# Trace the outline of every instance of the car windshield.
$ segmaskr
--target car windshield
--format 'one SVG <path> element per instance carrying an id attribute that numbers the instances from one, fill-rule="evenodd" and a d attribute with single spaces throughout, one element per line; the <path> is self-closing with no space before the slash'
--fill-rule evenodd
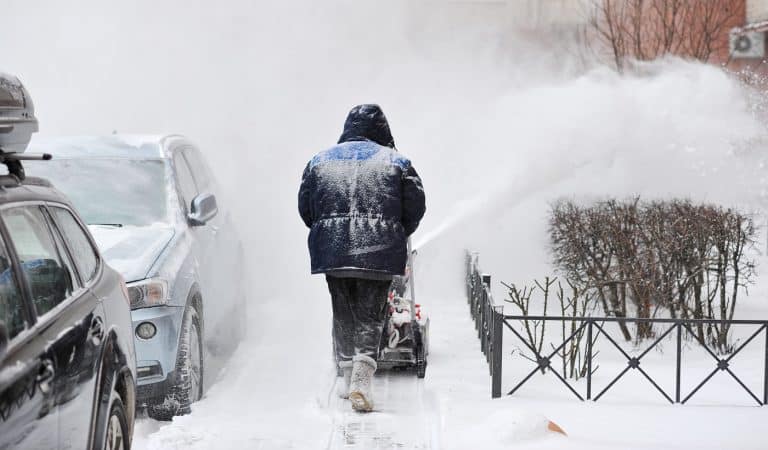
<path id="1" fill-rule="evenodd" d="M 24 162 L 27 175 L 45 178 L 49 180 L 70 199 L 88 225 L 99 224 L 117 226 L 144 226 L 168 221 L 167 188 L 165 166 L 164 161 L 159 159 L 58 159 L 54 156 L 52 161 L 34 161 Z"/>

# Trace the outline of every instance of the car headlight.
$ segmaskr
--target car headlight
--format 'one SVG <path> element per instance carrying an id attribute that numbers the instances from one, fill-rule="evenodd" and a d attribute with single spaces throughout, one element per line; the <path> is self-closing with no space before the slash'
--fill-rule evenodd
<path id="1" fill-rule="evenodd" d="M 167 281 L 159 278 L 153 278 L 127 284 L 130 303 L 132 309 L 155 306 L 166 305 L 169 300 L 169 293 Z"/>

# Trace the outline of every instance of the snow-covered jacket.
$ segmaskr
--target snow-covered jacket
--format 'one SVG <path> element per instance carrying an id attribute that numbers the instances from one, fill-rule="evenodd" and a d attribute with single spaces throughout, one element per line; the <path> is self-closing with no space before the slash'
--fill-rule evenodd
<path id="1" fill-rule="evenodd" d="M 399 275 L 404 273 L 407 256 L 407 239 L 416 229 L 425 211 L 425 198 L 421 180 L 410 161 L 394 149 L 377 143 L 349 130 L 360 117 L 353 108 L 344 133 L 339 144 L 318 154 L 309 161 L 303 174 L 298 200 L 300 216 L 310 229 L 308 241 L 312 273 L 326 273 L 336 271 L 368 272 L 372 274 Z M 372 115 L 370 120 L 382 120 L 384 114 Z"/>

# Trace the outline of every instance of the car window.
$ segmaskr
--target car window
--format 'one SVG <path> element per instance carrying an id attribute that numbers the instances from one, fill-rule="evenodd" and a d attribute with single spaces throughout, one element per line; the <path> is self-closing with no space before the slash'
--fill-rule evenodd
<path id="1" fill-rule="evenodd" d="M 86 233 L 74 217 L 71 212 L 63 208 L 57 207 L 51 207 L 54 218 L 66 240 L 80 274 L 84 283 L 88 282 L 95 276 L 98 266 L 98 257 Z"/>
<path id="2" fill-rule="evenodd" d="M 27 327 L 27 323 L 24 318 L 23 307 L 23 299 L 12 268 L 10 259 L 4 242 L 0 238 L 0 319 L 5 325 L 11 339 L 17 335 Z"/>
<path id="3" fill-rule="evenodd" d="M 53 224 L 51 217 L 47 214 L 44 214 L 48 225 L 52 233 L 56 248 L 57 255 L 59 255 L 62 265 L 70 275 L 70 279 L 72 280 L 72 291 L 76 290 L 80 285 L 79 281 L 76 276 L 76 269 L 72 259 L 73 256 L 68 253 L 63 237 Z"/>
<path id="4" fill-rule="evenodd" d="M 203 160 L 199 151 L 195 148 L 190 148 L 184 151 L 185 158 L 189 164 L 193 175 L 198 187 L 201 192 L 210 192 L 212 188 L 211 176 L 207 166 Z"/>
<path id="5" fill-rule="evenodd" d="M 57 157 L 50 161 L 25 161 L 24 166 L 27 174 L 47 179 L 70 199 L 80 215 L 87 224 L 113 225 L 118 226 L 145 226 L 168 221 L 169 178 L 168 163 L 160 159 L 134 159 L 101 157 L 77 158 Z"/>
<path id="6" fill-rule="evenodd" d="M 176 171 L 178 185 L 181 192 L 182 199 L 184 204 L 185 210 L 189 209 L 192 201 L 197 194 L 197 190 L 194 179 L 188 166 L 183 156 L 180 152 L 177 152 L 174 157 L 174 164 Z"/>
<path id="7" fill-rule="evenodd" d="M 47 222 L 39 206 L 25 206 L 12 208 L 2 211 L 2 217 L 8 230 L 10 238 L 19 258 L 22 271 L 29 286 L 33 303 L 39 316 L 44 314 L 69 297 L 73 290 L 73 272 L 62 260 Z"/>

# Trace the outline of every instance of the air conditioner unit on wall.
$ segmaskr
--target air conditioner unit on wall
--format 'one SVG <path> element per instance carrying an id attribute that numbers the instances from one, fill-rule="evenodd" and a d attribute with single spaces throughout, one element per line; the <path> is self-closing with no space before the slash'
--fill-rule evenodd
<path id="1" fill-rule="evenodd" d="M 765 55 L 765 32 L 746 32 L 744 33 L 732 33 L 730 36 L 730 53 L 733 58 L 763 58 Z"/>

